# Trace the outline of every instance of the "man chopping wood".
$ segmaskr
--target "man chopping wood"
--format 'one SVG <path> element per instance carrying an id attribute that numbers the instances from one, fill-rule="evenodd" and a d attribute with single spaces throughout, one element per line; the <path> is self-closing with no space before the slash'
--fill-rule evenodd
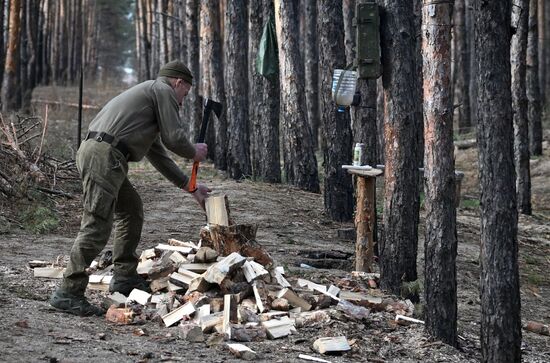
<path id="1" fill-rule="evenodd" d="M 110 101 L 91 122 L 88 134 L 78 150 L 76 159 L 83 186 L 83 212 L 80 229 L 70 253 L 70 259 L 61 285 L 50 298 L 51 305 L 63 311 L 82 316 L 103 315 L 104 310 L 89 303 L 84 295 L 88 280 L 86 270 L 108 242 L 114 224 L 113 256 L 114 274 L 109 290 L 113 292 L 117 291 L 127 296 L 135 288 L 148 291 L 148 283 L 136 273 L 138 262 L 136 249 L 140 239 L 143 222 L 143 208 L 141 199 L 128 179 L 128 162 L 138 162 L 145 156 L 158 171 L 179 188 L 188 191 L 189 179 L 169 156 L 166 148 L 179 156 L 199 162 L 205 159 L 207 152 L 207 145 L 203 143 L 191 144 L 187 137 L 184 125 L 178 114 L 179 107 L 193 84 L 193 75 L 182 62 L 174 61 L 162 67 L 156 80 L 145 81 L 127 90 Z M 205 185 L 198 184 L 193 193 L 195 200 L 204 208 L 205 199 L 210 191 Z"/>

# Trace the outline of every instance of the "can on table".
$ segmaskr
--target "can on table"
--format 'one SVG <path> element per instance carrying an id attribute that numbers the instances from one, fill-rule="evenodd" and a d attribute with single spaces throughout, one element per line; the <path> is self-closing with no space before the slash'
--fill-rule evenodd
<path id="1" fill-rule="evenodd" d="M 354 150 L 353 165 L 354 166 L 360 166 L 364 149 L 364 144 L 362 143 L 356 143 Z"/>

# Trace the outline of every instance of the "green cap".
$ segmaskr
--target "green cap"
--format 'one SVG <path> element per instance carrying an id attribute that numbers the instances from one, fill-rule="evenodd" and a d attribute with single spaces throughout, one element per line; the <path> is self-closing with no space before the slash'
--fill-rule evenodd
<path id="1" fill-rule="evenodd" d="M 175 78 L 180 78 L 184 80 L 190 84 L 193 84 L 193 77 L 189 69 L 183 62 L 179 61 L 171 61 L 163 66 L 159 71 L 158 76 L 163 76 Z"/>

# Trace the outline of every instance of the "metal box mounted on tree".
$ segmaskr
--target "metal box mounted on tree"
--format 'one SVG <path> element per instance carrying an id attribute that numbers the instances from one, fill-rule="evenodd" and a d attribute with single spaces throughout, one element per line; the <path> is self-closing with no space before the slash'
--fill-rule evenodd
<path id="1" fill-rule="evenodd" d="M 356 16 L 355 20 L 356 30 L 356 42 L 357 46 L 356 53 L 357 70 L 360 78 L 371 78 L 376 79 L 381 75 L 380 46 L 380 37 L 379 26 L 380 22 L 378 5 L 373 1 L 359 1 L 356 6 Z"/>

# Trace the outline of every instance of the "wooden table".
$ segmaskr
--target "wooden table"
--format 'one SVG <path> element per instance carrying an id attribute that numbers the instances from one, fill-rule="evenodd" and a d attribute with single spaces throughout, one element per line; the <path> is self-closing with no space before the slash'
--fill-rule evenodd
<path id="1" fill-rule="evenodd" d="M 356 211 L 355 215 L 356 241 L 355 258 L 356 256 L 355 269 L 357 271 L 373 272 L 374 246 L 374 232 L 376 228 L 376 198 L 375 194 L 376 186 L 376 177 L 383 175 L 383 170 L 370 167 L 371 166 L 359 166 L 343 165 L 342 168 L 347 169 L 349 173 L 357 177 L 356 190 Z"/>

